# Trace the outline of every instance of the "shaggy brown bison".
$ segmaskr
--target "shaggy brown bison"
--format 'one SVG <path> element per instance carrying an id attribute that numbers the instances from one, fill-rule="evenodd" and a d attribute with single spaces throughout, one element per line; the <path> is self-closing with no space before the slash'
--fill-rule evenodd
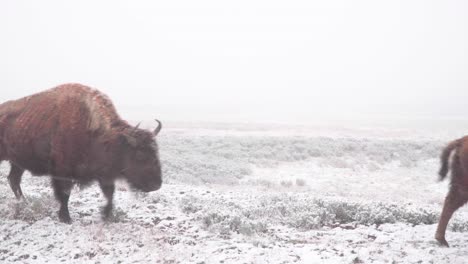
<path id="1" fill-rule="evenodd" d="M 119 117 L 110 99 L 99 91 L 79 84 L 66 84 L 20 99 L 6 102 L 0 105 L 0 162 L 7 159 L 12 166 L 8 178 L 11 188 L 18 199 L 23 196 L 20 184 L 23 171 L 28 170 L 34 175 L 50 175 L 55 196 L 61 205 L 58 214 L 60 220 L 67 223 L 71 221 L 68 209 L 68 202 L 71 190 L 74 184 L 86 185 L 94 181 L 98 182 L 108 202 L 103 209 L 103 215 L 106 219 L 111 213 L 113 205 L 114 181 L 119 178 L 125 179 L 136 189 L 146 192 L 158 190 L 162 185 L 161 169 L 155 137 L 161 129 L 161 124 L 158 120 L 158 127 L 152 132 L 133 127 Z"/>
<path id="2" fill-rule="evenodd" d="M 449 246 L 445 238 L 445 234 L 448 223 L 454 212 L 468 201 L 468 136 L 449 143 L 447 147 L 442 152 L 441 159 L 440 180 L 443 180 L 446 176 L 450 168 L 451 171 L 451 179 L 449 191 L 446 197 L 435 236 L 436 240 L 443 246 Z M 452 158 L 449 164 L 449 160 L 452 153 L 453 152 Z"/>

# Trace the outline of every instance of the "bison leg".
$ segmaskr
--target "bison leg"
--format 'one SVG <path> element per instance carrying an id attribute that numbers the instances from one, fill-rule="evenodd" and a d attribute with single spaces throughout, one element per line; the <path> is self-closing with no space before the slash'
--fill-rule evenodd
<path id="1" fill-rule="evenodd" d="M 56 198 L 59 202 L 60 204 L 60 208 L 58 214 L 60 221 L 66 223 L 70 223 L 71 221 L 68 208 L 68 202 L 72 187 L 73 187 L 73 183 L 70 181 L 54 179 L 52 179 L 52 184 L 54 189 L 54 193 Z"/>
<path id="2" fill-rule="evenodd" d="M 113 196 L 115 189 L 115 187 L 114 183 L 105 183 L 101 181 L 99 183 L 103 193 L 107 200 L 107 204 L 106 205 L 103 209 L 102 211 L 103 217 L 107 221 L 112 214 L 113 204 Z"/>
<path id="3" fill-rule="evenodd" d="M 24 169 L 23 169 L 12 163 L 11 162 L 11 166 L 8 178 L 10 186 L 17 199 L 19 199 L 23 198 L 23 194 L 20 185 L 23 173 L 24 173 Z"/>
<path id="4" fill-rule="evenodd" d="M 443 246 L 449 246 L 445 238 L 446 229 L 449 222 L 454 212 L 468 201 L 468 197 L 467 193 L 462 191 L 458 186 L 451 186 L 448 194 L 446 198 L 440 218 L 436 233 L 434 238 Z"/>

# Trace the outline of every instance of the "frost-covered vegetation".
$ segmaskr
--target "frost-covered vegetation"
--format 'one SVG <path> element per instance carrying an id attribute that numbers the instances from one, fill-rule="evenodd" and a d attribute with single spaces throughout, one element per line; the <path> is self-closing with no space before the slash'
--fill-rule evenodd
<path id="1" fill-rule="evenodd" d="M 239 179 L 252 174 L 252 166 L 261 167 L 271 167 L 287 162 L 297 162 L 315 159 L 323 167 L 376 170 L 390 163 L 397 163 L 401 166 L 410 168 L 416 166 L 419 162 L 438 157 L 443 141 L 422 141 L 337 138 L 318 137 L 314 138 L 306 137 L 268 137 L 248 136 L 244 137 L 234 136 L 213 136 L 178 134 L 167 136 L 162 136 L 160 140 L 164 150 L 161 154 L 163 160 L 165 180 L 169 182 L 178 182 L 195 184 L 206 183 L 235 184 Z"/>
<path id="2" fill-rule="evenodd" d="M 384 224 L 405 223 L 413 226 L 420 225 L 435 224 L 438 220 L 438 212 L 433 210 L 414 205 L 377 202 L 360 203 L 343 200 L 333 200 L 317 198 L 311 198 L 306 194 L 302 193 L 297 195 L 293 194 L 250 196 L 238 201 L 231 199 L 227 200 L 222 197 L 217 199 L 189 196 L 181 200 L 180 207 L 183 212 L 202 222 L 204 227 L 221 234 L 238 233 L 250 235 L 254 234 L 261 235 L 267 232 L 271 228 L 280 225 L 296 229 L 297 231 L 318 230 L 324 227 L 355 226 L 359 225 L 378 226 Z M 468 232 L 468 219 L 456 219 L 452 226 L 452 231 Z"/>

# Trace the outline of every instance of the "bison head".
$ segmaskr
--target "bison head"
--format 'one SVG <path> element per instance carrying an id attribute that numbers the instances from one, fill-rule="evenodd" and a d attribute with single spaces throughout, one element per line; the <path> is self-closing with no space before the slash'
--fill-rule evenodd
<path id="1" fill-rule="evenodd" d="M 120 169 L 120 173 L 132 186 L 141 191 L 148 192 L 158 190 L 161 186 L 162 182 L 161 167 L 158 152 L 158 147 L 155 138 L 161 129 L 162 125 L 157 119 L 158 127 L 152 132 L 140 129 L 137 127 L 126 129 L 117 135 L 116 141 L 116 147 L 114 150 L 119 158 L 115 167 Z"/>

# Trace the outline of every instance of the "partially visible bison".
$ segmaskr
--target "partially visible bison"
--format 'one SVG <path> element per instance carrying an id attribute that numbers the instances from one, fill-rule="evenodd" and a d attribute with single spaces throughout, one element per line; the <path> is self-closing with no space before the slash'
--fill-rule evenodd
<path id="1" fill-rule="evenodd" d="M 71 190 L 75 183 L 87 185 L 93 181 L 98 182 L 108 202 L 103 209 L 103 215 L 106 219 L 111 213 L 113 206 L 114 181 L 119 178 L 127 180 L 134 188 L 146 192 L 158 190 L 162 183 L 161 169 L 155 137 L 161 129 L 161 124 L 158 120 L 158 127 L 152 132 L 131 126 L 119 117 L 110 99 L 99 91 L 79 84 L 65 84 L 34 95 L 0 104 L 0 162 L 7 159 L 12 166 L 8 178 L 11 188 L 18 199 L 23 196 L 20 184 L 23 171 L 28 170 L 34 175 L 50 175 L 55 196 L 61 205 L 58 214 L 60 221 L 67 223 L 71 221 L 68 209 L 68 202 Z"/>
<path id="2" fill-rule="evenodd" d="M 441 181 L 445 178 L 450 168 L 451 171 L 451 177 L 450 188 L 445 200 L 445 201 L 435 236 L 436 240 L 443 246 L 449 246 L 445 238 L 445 234 L 448 223 L 454 212 L 465 204 L 468 200 L 468 136 L 449 143 L 447 147 L 442 151 L 441 160 L 441 168 L 439 173 Z M 451 162 L 450 161 L 450 156 L 453 156 Z"/>

